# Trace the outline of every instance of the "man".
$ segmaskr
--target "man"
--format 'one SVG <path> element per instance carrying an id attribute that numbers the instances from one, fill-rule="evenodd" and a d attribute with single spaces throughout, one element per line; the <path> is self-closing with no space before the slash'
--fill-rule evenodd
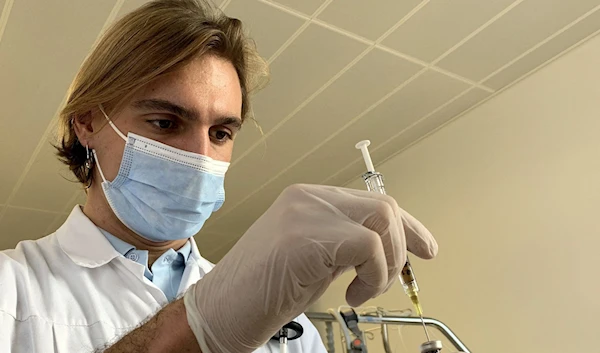
<path id="1" fill-rule="evenodd" d="M 388 197 L 367 192 L 312 185 L 295 185 L 285 190 L 273 205 L 247 232 L 215 268 L 200 256 L 192 236 L 198 232 L 210 214 L 224 203 L 223 179 L 232 155 L 233 141 L 249 112 L 249 94 L 258 87 L 266 67 L 242 30 L 241 23 L 212 11 L 198 0 L 160 0 L 151 2 L 120 20 L 103 36 L 81 68 L 72 85 L 67 103 L 60 115 L 61 135 L 58 154 L 87 188 L 87 203 L 76 207 L 58 232 L 36 241 L 21 242 L 16 249 L 0 252 L 0 352 L 85 352 L 104 349 L 108 352 L 200 352 L 204 353 L 278 351 L 277 345 L 264 345 L 281 326 L 294 319 L 305 327 L 302 339 L 290 342 L 290 352 L 325 352 L 315 329 L 301 313 L 315 301 L 335 278 L 349 268 L 356 268 L 357 276 L 347 291 L 347 301 L 354 306 L 382 293 L 395 281 L 405 259 L 407 238 L 413 252 L 426 259 L 435 256 L 438 247 L 430 233 Z"/>

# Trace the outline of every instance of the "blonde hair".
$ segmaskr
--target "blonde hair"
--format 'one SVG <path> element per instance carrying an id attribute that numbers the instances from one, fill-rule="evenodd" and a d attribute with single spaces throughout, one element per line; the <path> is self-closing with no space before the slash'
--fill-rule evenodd
<path id="1" fill-rule="evenodd" d="M 154 0 L 128 14 L 109 28 L 100 39 L 84 62 L 71 85 L 67 101 L 59 116 L 57 154 L 60 160 L 67 165 L 81 183 L 90 185 L 92 176 L 91 169 L 85 167 L 87 149 L 78 140 L 73 127 L 73 118 L 92 113 L 100 104 L 111 110 L 118 110 L 131 96 L 135 91 L 163 74 L 173 71 L 189 60 L 205 54 L 211 54 L 229 60 L 237 71 L 242 91 L 242 120 L 248 118 L 250 110 L 249 95 L 263 86 L 268 76 L 267 64 L 258 54 L 253 41 L 246 36 L 240 20 L 227 17 L 212 5 L 201 0 Z"/>

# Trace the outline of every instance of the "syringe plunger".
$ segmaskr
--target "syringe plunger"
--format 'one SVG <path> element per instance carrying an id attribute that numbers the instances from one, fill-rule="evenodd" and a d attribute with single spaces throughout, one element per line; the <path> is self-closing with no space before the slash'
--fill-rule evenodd
<path id="1" fill-rule="evenodd" d="M 355 145 L 356 149 L 360 149 L 367 168 L 368 173 L 369 172 L 375 172 L 374 165 L 373 165 L 368 149 L 369 144 L 370 146 L 370 141 L 368 140 L 362 140 Z"/>

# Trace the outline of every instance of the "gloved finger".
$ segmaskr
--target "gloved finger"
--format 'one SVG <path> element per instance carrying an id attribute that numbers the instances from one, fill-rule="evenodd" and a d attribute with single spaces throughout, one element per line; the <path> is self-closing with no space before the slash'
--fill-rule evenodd
<path id="1" fill-rule="evenodd" d="M 386 288 L 396 279 L 406 261 L 406 243 L 404 229 L 400 220 L 399 208 L 394 209 L 388 203 L 375 199 L 364 199 L 363 203 L 365 207 L 374 211 L 363 222 L 363 226 L 377 232 L 380 236 L 384 250 L 388 272 L 388 284 Z"/>
<path id="2" fill-rule="evenodd" d="M 356 190 L 317 186 L 309 186 L 311 193 L 320 198 L 323 202 L 327 203 L 354 222 L 375 232 L 379 235 L 383 247 L 388 273 L 388 283 L 395 279 L 406 261 L 406 245 L 404 231 L 402 226 L 400 210 L 394 199 L 385 195 L 375 194 L 381 197 L 369 197 L 374 194 Z"/>
<path id="3" fill-rule="evenodd" d="M 404 229 L 406 241 L 406 245 L 409 251 L 421 258 L 426 259 L 432 259 L 438 254 L 438 245 L 435 239 L 431 233 L 423 224 L 410 214 L 398 206 L 398 213 L 401 219 L 402 225 Z"/>
<path id="4" fill-rule="evenodd" d="M 383 294 L 387 293 L 393 285 L 398 281 L 395 279 L 399 277 L 396 277 L 398 276 L 394 277 L 394 279 L 390 281 L 382 293 Z"/>
<path id="5" fill-rule="evenodd" d="M 362 199 L 361 201 L 368 199 L 375 199 L 388 203 L 392 209 L 397 210 L 397 214 L 400 216 L 406 237 L 406 245 L 409 251 L 421 258 L 426 259 L 434 258 L 437 254 L 438 250 L 438 245 L 430 231 L 425 226 L 409 213 L 401 208 L 393 197 L 369 191 L 328 186 L 305 185 L 305 187 L 311 187 L 312 192 L 328 199 L 324 192 L 343 193 Z M 363 211 L 364 207 L 350 207 L 352 213 L 347 216 L 360 222 L 361 221 L 354 218 L 360 218 L 359 212 Z M 361 204 L 362 202 L 353 201 L 346 197 L 345 199 L 356 204 Z"/>
<path id="6" fill-rule="evenodd" d="M 406 246 L 408 250 L 423 259 L 430 259 L 436 257 L 438 250 L 438 245 L 435 239 L 429 230 L 418 220 L 406 211 L 401 208 L 392 196 L 361 190 L 345 188 L 337 188 L 329 187 L 331 191 L 343 192 L 353 196 L 365 199 L 375 199 L 388 203 L 395 211 L 401 221 L 405 233 L 406 241 Z"/>
<path id="7" fill-rule="evenodd" d="M 344 240 L 340 241 L 335 252 L 335 265 L 341 267 L 353 266 L 356 270 L 357 275 L 348 287 L 346 294 L 346 299 L 349 305 L 354 306 L 360 305 L 369 299 L 382 293 L 388 284 L 388 274 L 384 248 L 379 234 L 355 223 L 347 223 L 343 228 Z"/>
<path id="8" fill-rule="evenodd" d="M 370 249 L 372 251 L 372 257 L 362 264 L 356 267 L 356 276 L 347 288 L 346 295 L 346 301 L 351 306 L 359 306 L 368 300 L 383 293 L 388 284 L 387 267 L 385 263 L 385 259 L 382 245 L 379 241 L 377 249 Z"/>

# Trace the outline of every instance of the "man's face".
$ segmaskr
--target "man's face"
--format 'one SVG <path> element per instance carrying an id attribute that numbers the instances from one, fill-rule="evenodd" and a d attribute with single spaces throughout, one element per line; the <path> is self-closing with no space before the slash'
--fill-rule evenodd
<path id="1" fill-rule="evenodd" d="M 123 109 L 109 117 L 123 134 L 131 132 L 183 150 L 204 155 L 220 161 L 230 161 L 233 148 L 233 139 L 241 127 L 241 117 L 242 95 L 238 76 L 234 67 L 229 61 L 210 55 L 206 55 L 190 62 L 179 69 L 163 76 L 140 89 Z M 119 170 L 125 142 L 107 125 L 89 139 L 90 148 L 95 149 L 102 170 L 107 180 L 114 180 Z M 93 124 L 95 131 L 107 121 L 99 111 L 94 115 Z M 95 180 L 101 180 L 99 175 L 95 175 Z"/>

